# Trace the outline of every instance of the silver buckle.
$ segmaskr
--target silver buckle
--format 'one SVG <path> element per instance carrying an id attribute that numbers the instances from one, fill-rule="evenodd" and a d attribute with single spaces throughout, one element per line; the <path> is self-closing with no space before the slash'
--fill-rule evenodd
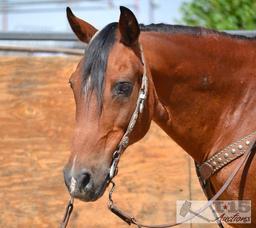
<path id="1" fill-rule="evenodd" d="M 110 168 L 109 174 L 109 178 L 111 179 L 116 175 L 117 171 L 117 166 L 119 158 L 119 155 L 118 157 L 114 159 Z"/>

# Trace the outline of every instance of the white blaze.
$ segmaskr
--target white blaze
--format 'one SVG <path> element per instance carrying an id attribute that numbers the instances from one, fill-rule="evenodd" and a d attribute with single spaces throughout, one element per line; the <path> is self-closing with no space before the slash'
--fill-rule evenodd
<path id="1" fill-rule="evenodd" d="M 70 191 L 71 195 L 75 190 L 76 186 L 76 180 L 73 176 L 75 168 L 76 158 L 77 160 L 77 156 L 76 154 L 73 160 L 71 171 L 71 176 L 72 174 L 71 180 L 70 187 Z"/>
<path id="2" fill-rule="evenodd" d="M 75 191 L 76 185 L 76 181 L 74 177 L 72 177 L 71 180 L 70 188 L 70 192 L 71 194 Z"/>

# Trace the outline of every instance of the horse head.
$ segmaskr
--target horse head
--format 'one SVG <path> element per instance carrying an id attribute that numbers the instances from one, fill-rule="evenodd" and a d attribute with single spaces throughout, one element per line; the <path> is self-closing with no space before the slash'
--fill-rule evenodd
<path id="1" fill-rule="evenodd" d="M 150 75 L 150 71 L 144 66 L 143 57 L 139 40 L 140 34 L 140 28 L 136 18 L 130 10 L 124 7 L 120 7 L 120 17 L 118 23 L 111 23 L 99 31 L 91 25 L 75 16 L 69 8 L 67 8 L 67 14 L 68 20 L 73 31 L 81 41 L 88 44 L 88 48 L 69 81 L 74 94 L 74 98 L 76 103 L 76 124 L 72 143 L 70 159 L 64 169 L 65 182 L 72 196 L 85 201 L 93 201 L 98 199 L 104 192 L 109 182 L 109 173 L 113 159 L 113 154 L 116 150 L 123 136 L 126 131 L 137 104 L 142 82 L 143 75 L 147 74 L 151 85 Z M 139 116 L 132 132 L 129 138 L 129 145 L 141 139 L 148 131 L 153 114 L 152 108 L 154 101 L 154 94 L 153 87 L 149 85 L 149 88 L 143 111 Z"/>

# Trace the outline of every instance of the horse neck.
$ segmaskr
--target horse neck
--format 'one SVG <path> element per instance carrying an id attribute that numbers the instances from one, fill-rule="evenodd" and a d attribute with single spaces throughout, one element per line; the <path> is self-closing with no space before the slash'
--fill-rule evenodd
<path id="1" fill-rule="evenodd" d="M 255 89 L 255 76 L 254 63 L 256 52 L 256 46 L 254 41 L 244 40 L 221 35 L 211 34 L 198 36 L 186 34 L 174 34 L 150 32 L 142 33 L 141 40 L 145 54 L 147 63 L 150 69 L 155 89 L 157 100 L 153 120 L 188 153 L 197 161 L 201 162 L 214 153 L 234 141 L 256 129 L 254 118 L 255 118 L 255 100 L 253 96 Z"/>

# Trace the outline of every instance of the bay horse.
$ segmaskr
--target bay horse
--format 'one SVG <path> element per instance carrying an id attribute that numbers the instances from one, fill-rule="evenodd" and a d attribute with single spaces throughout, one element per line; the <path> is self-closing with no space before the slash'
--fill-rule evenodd
<path id="1" fill-rule="evenodd" d="M 197 170 L 204 178 L 209 180 L 212 192 L 217 192 L 228 178 L 244 156 L 242 152 L 238 155 L 234 155 L 255 140 L 256 121 L 256 80 L 256 39 L 239 36 L 202 28 L 161 24 L 139 25 L 135 16 L 130 10 L 124 7 L 120 7 L 121 12 L 118 23 L 111 23 L 99 31 L 88 23 L 77 17 L 67 7 L 67 17 L 73 31 L 80 40 L 88 45 L 86 52 L 69 81 L 74 94 L 76 105 L 76 123 L 70 157 L 68 162 L 64 169 L 64 180 L 72 196 L 84 201 L 94 201 L 102 196 L 111 179 L 116 173 L 117 164 L 112 165 L 116 159 L 115 151 L 121 146 L 123 151 L 126 147 L 140 140 L 147 132 L 152 119 L 202 167 Z M 247 199 L 251 201 L 252 212 L 251 227 L 255 227 L 256 221 L 256 189 L 254 185 L 256 169 L 256 161 L 252 153 L 246 163 L 240 165 L 230 184 L 218 199 L 229 200 Z M 123 141 L 127 129 L 131 130 L 127 142 Z M 135 111 L 137 115 L 131 129 L 130 121 Z M 234 224 L 238 227 L 244 224 Z M 120 157 L 117 152 L 118 162 Z M 219 161 L 219 166 L 214 168 Z"/>

